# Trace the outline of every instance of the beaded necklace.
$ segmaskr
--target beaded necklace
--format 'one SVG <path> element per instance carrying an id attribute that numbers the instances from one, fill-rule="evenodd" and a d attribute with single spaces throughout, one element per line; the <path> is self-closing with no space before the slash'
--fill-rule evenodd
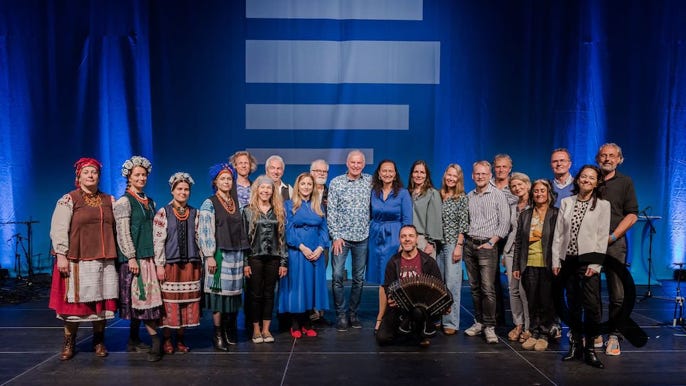
<path id="1" fill-rule="evenodd" d="M 187 207 L 179 206 L 180 207 L 173 206 L 173 211 L 176 218 L 180 221 L 184 221 L 188 219 L 190 214 L 190 210 L 187 210 Z"/>
<path id="2" fill-rule="evenodd" d="M 149 198 L 142 192 L 140 193 L 136 192 L 132 189 L 128 189 L 129 194 L 132 196 L 147 210 L 149 209 Z"/>
<path id="3" fill-rule="evenodd" d="M 217 191 L 216 196 L 218 197 L 220 202 L 226 211 L 230 214 L 234 214 L 236 210 L 235 203 L 231 196 L 229 194 L 228 199 L 229 197 L 228 201 L 224 199 L 224 197 L 219 193 L 221 192 Z"/>

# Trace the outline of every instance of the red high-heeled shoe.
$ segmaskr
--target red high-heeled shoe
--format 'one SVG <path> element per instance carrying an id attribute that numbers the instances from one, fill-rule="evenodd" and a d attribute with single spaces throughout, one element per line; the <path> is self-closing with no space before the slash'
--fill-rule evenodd
<path id="1" fill-rule="evenodd" d="M 295 330 L 292 328 L 291 327 L 290 332 L 291 336 L 296 339 L 298 339 L 302 337 L 302 335 L 301 331 L 297 330 Z"/>
<path id="2" fill-rule="evenodd" d="M 308 329 L 304 327 L 301 328 L 302 333 L 308 337 L 315 337 L 318 335 L 316 331 L 313 329 Z"/>

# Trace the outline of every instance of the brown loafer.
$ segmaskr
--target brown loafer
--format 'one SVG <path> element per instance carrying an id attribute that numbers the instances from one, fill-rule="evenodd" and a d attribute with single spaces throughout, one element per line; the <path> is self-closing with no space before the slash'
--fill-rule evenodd
<path id="1" fill-rule="evenodd" d="M 525 342 L 533 336 L 529 330 L 525 330 L 520 334 L 519 341 L 520 343 L 524 343 Z"/>
<path id="2" fill-rule="evenodd" d="M 104 344 L 103 343 L 99 343 L 94 346 L 95 355 L 98 357 L 106 357 L 108 354 L 108 352 Z"/>
<path id="3" fill-rule="evenodd" d="M 517 326 L 511 330 L 508 334 L 508 340 L 514 342 L 518 341 L 522 333 L 522 329 L 521 326 Z"/>
<path id="4" fill-rule="evenodd" d="M 443 331 L 444 334 L 447 335 L 455 335 L 457 331 L 455 330 L 457 329 L 449 328 L 444 328 Z"/>

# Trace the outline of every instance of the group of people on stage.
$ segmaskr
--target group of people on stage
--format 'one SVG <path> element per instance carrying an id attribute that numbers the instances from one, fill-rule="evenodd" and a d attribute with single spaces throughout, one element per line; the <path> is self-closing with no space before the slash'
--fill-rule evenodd
<path id="1" fill-rule="evenodd" d="M 596 159 L 598 166 L 584 165 L 573 178 L 570 173 L 571 157 L 567 149 L 554 149 L 550 162 L 555 178 L 531 180 L 525 173 L 512 173 L 512 160 L 505 154 L 496 155 L 493 166 L 485 160 L 473 163 L 472 174 L 476 189 L 465 193 L 463 168 L 456 164 L 447 165 L 438 188 L 434 184 L 426 161 L 413 162 L 406 189 L 394 160 L 381 160 L 372 175 L 364 173 L 365 157 L 361 151 L 351 151 L 346 158 L 347 171 L 327 184 L 329 166 L 325 160 L 312 161 L 309 172 L 298 174 L 293 187 L 282 181 L 286 163 L 277 154 L 265 160 L 265 173 L 252 181 L 249 176 L 257 170 L 257 160 L 245 150 L 209 168 L 209 181 L 214 192 L 197 210 L 188 204 L 194 180 L 188 173 L 178 172 L 169 178 L 172 201 L 160 208 L 143 192 L 153 166 L 144 156 L 134 156 L 124 162 L 122 173 L 128 188 L 118 200 L 98 190 L 102 165 L 93 158 L 82 158 L 75 164 L 76 188 L 57 201 L 50 232 L 56 261 L 49 305 L 64 322 L 64 345 L 59 359 L 73 358 L 78 325 L 84 321 L 93 321 L 93 343 L 96 356 L 107 356 L 104 340 L 105 321 L 118 314 L 131 322 L 127 351 L 148 352 L 147 360 L 158 361 L 163 354 L 188 352 L 183 329 L 199 325 L 203 307 L 211 310 L 214 327 L 212 342 L 216 350 L 225 351 L 238 341 L 237 314 L 243 308 L 254 344 L 275 342 L 270 327 L 274 308 L 289 322 L 292 338 L 318 336 L 312 324 L 329 306 L 325 266 L 331 256 L 335 327 L 339 331 L 363 327 L 358 313 L 364 283 L 378 285 L 378 312 L 373 330 L 380 345 L 394 342 L 401 334 L 414 333 L 425 348 L 438 330 L 449 336 L 460 330 L 460 292 L 464 260 L 473 299 L 475 323 L 463 332 L 469 336 L 484 335 L 487 343 L 497 343 L 496 327 L 500 292 L 500 257 L 506 269 L 514 329 L 507 336 L 527 350 L 546 350 L 549 339 L 560 338 L 560 328 L 553 304 L 552 287 L 561 269 L 574 270 L 565 284 L 571 317 L 570 351 L 565 360 L 583 357 L 591 366 L 602 367 L 593 347 L 603 343 L 598 330 L 601 314 L 599 264 L 592 257 L 605 253 L 625 263 L 626 255 L 625 233 L 637 219 L 638 207 L 631 179 L 615 170 L 623 160 L 620 146 L 610 143 L 600 147 Z M 408 322 L 388 290 L 394 280 L 424 274 L 443 279 L 455 302 L 440 319 Z M 622 287 L 608 274 L 611 316 L 622 304 Z M 620 355 L 618 332 L 610 334 L 605 353 Z M 345 299 L 346 259 L 351 255 L 352 281 L 349 299 Z M 151 338 L 151 345 L 142 342 L 139 333 L 141 322 Z"/>

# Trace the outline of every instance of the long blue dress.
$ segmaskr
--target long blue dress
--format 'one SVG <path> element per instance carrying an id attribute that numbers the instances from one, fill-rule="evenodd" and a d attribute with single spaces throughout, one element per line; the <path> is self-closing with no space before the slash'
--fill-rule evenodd
<path id="1" fill-rule="evenodd" d="M 328 230 L 325 217 L 317 215 L 312 209 L 309 202 L 303 201 L 299 209 L 293 214 L 293 202 L 289 199 L 285 202 L 286 216 L 286 242 L 288 246 L 288 274 L 279 281 L 279 291 L 278 308 L 280 313 L 302 313 L 313 309 L 324 310 L 329 308 L 329 304 L 326 277 L 326 268 L 323 254 L 314 262 L 308 261 L 298 247 L 301 243 L 314 251 L 317 247 L 328 248 L 330 244 Z"/>
<path id="2" fill-rule="evenodd" d="M 396 196 L 392 191 L 384 201 L 382 193 L 378 195 L 373 191 L 371 195 L 371 219 L 369 233 L 367 266 L 365 282 L 373 284 L 383 284 L 385 268 L 392 255 L 398 252 L 399 244 L 399 232 L 402 225 L 411 225 L 413 221 L 412 199 L 407 189 L 401 188 Z"/>

